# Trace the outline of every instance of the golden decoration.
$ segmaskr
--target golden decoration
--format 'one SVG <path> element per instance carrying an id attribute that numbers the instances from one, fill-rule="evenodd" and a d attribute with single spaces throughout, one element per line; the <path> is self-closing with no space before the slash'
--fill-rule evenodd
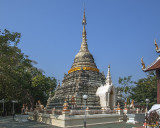
<path id="1" fill-rule="evenodd" d="M 145 69 L 145 65 L 143 61 L 143 56 L 141 59 L 142 69 Z"/>
<path id="2" fill-rule="evenodd" d="M 117 110 L 121 110 L 119 102 L 118 102 L 116 111 Z"/>
<path id="3" fill-rule="evenodd" d="M 155 43 L 156 49 L 157 51 L 159 49 L 157 44 L 155 39 Z"/>
<path id="4" fill-rule="evenodd" d="M 69 111 L 68 106 L 69 106 L 66 99 L 64 101 L 63 107 L 64 105 L 63 110 L 64 111 Z"/>
<path id="5" fill-rule="evenodd" d="M 98 72 L 100 71 L 96 68 L 88 67 L 82 67 L 83 70 L 89 70 L 97 72 Z M 77 67 L 75 68 L 71 68 L 68 72 L 68 74 L 75 71 L 80 70 L 81 70 L 81 67 Z"/>
<path id="6" fill-rule="evenodd" d="M 77 68 L 71 68 L 68 72 L 68 74 L 75 71 L 80 70 L 82 69 L 79 67 L 75 67 Z"/>
<path id="7" fill-rule="evenodd" d="M 98 72 L 100 71 L 96 68 L 88 67 L 83 67 L 83 70 L 89 70 Z"/>
<path id="8" fill-rule="evenodd" d="M 71 104 L 74 105 L 75 103 L 75 97 L 73 95 L 71 99 Z"/>

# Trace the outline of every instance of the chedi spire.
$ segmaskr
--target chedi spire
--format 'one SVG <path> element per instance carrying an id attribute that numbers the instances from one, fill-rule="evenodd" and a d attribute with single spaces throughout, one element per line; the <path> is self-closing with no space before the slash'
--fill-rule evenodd
<path id="1" fill-rule="evenodd" d="M 88 24 L 86 22 L 85 12 L 85 9 L 84 7 L 84 11 L 82 23 L 84 25 Z"/>
<path id="2" fill-rule="evenodd" d="M 86 32 L 85 25 L 87 24 L 86 21 L 85 12 L 85 8 L 84 11 L 82 23 L 83 27 L 82 38 L 82 42 L 81 46 L 80 51 L 88 51 L 88 48 L 86 36 Z"/>
<path id="3" fill-rule="evenodd" d="M 95 72 L 99 72 L 99 70 L 98 70 L 96 65 L 94 61 L 94 59 L 91 53 L 89 52 L 88 47 L 86 36 L 86 29 L 85 27 L 87 23 L 86 23 L 85 8 L 84 10 L 82 23 L 83 27 L 82 36 L 82 41 L 81 46 L 79 51 L 76 55 L 74 59 L 74 64 L 73 62 L 71 69 L 67 72 L 69 73 L 74 72 L 80 70 L 90 70 Z"/>
<path id="4" fill-rule="evenodd" d="M 110 70 L 110 64 L 108 67 L 108 73 L 106 79 L 106 85 L 112 85 L 112 82 Z"/>

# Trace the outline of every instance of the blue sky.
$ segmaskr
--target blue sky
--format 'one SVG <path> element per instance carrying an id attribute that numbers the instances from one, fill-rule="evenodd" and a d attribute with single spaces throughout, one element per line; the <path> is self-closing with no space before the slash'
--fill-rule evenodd
<path id="1" fill-rule="evenodd" d="M 82 39 L 82 29 L 83 5 L 85 1 L 87 24 L 86 29 L 89 48 L 90 51 L 94 57 L 96 63 L 99 70 L 107 74 L 107 68 L 110 63 L 111 67 L 111 73 L 113 82 L 117 87 L 119 77 L 122 77 L 132 75 L 134 80 L 145 77 L 145 74 L 142 70 L 140 60 L 143 55 L 146 66 L 147 65 L 151 64 L 159 55 L 155 52 L 154 39 L 157 39 L 157 43 L 160 45 L 160 0 L 11 0 L 0 0 L 0 29 L 2 30 L 5 28 L 13 32 L 20 32 L 22 36 L 19 46 L 26 55 L 29 55 L 30 58 L 38 62 L 37 67 L 43 69 L 47 76 L 53 76 L 62 81 L 64 75 L 71 67 L 75 56 L 79 51 Z"/>

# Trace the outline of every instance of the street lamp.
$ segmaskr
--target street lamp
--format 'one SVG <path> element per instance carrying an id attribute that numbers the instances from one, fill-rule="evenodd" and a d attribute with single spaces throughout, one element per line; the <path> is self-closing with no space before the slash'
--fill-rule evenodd
<path id="1" fill-rule="evenodd" d="M 149 99 L 144 100 L 146 101 L 146 113 L 148 110 L 148 105 L 150 101 Z"/>
<path id="2" fill-rule="evenodd" d="M 145 117 L 146 127 L 144 128 L 147 128 L 147 117 L 148 105 L 150 101 L 149 99 L 144 100 L 146 101 L 146 111 L 145 115 L 146 119 Z"/>
<path id="3" fill-rule="evenodd" d="M 2 99 L 1 101 L 0 99 L 0 103 L 3 103 L 3 117 L 5 115 L 4 110 L 4 99 Z"/>
<path id="4" fill-rule="evenodd" d="M 12 100 L 13 106 L 13 121 L 14 119 L 15 112 L 14 108 L 14 104 L 19 102 L 16 100 Z"/>
<path id="5" fill-rule="evenodd" d="M 86 102 L 88 98 L 88 96 L 87 95 L 83 95 L 83 98 L 85 102 L 85 111 L 84 124 L 84 128 L 86 128 Z"/>

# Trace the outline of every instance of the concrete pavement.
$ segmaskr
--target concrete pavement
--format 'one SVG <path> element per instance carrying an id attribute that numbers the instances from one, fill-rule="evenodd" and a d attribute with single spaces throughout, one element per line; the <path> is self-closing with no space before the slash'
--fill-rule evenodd
<path id="1" fill-rule="evenodd" d="M 49 125 L 41 123 L 34 121 L 22 122 L 20 123 L 12 119 L 14 118 L 11 116 L 7 116 L 5 117 L 0 117 L 0 128 L 60 128 L 58 127 Z M 130 128 L 135 127 L 142 126 L 142 124 L 137 124 L 133 125 L 133 124 L 120 123 L 118 124 L 110 124 L 95 126 L 89 126 L 86 128 Z"/>

